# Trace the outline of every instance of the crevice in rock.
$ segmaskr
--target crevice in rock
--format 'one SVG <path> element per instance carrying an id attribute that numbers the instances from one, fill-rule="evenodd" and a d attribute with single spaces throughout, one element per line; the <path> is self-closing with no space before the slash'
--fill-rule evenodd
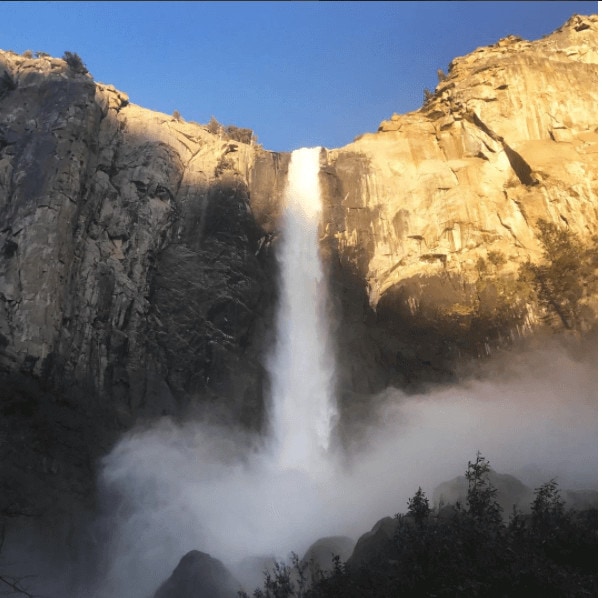
<path id="1" fill-rule="evenodd" d="M 477 115 L 474 111 L 469 111 L 467 114 L 467 120 L 476 126 L 492 139 L 498 142 L 503 144 L 505 143 L 504 138 L 498 135 L 485 124 Z"/>
<path id="2" fill-rule="evenodd" d="M 503 148 L 513 170 L 523 185 L 530 186 L 538 184 L 538 181 L 531 176 L 532 170 L 529 165 L 519 153 L 514 150 L 504 142 L 502 142 Z"/>
<path id="3" fill-rule="evenodd" d="M 518 178 L 523 185 L 530 186 L 538 184 L 538 181 L 532 177 L 532 169 L 522 156 L 508 145 L 502 136 L 499 135 L 491 129 L 478 117 L 474 111 L 470 111 L 467 115 L 469 121 L 471 122 L 491 138 L 501 144 L 504 151 L 509 161 L 511 167 Z"/>

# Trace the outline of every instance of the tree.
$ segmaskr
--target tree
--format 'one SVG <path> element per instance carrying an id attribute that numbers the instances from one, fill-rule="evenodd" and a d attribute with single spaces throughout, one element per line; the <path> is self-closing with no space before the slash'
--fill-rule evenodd
<path id="1" fill-rule="evenodd" d="M 491 485 L 488 474 L 490 470 L 489 461 L 488 463 L 478 450 L 475 463 L 469 461 L 465 476 L 468 481 L 467 502 L 468 507 L 467 511 L 470 516 L 481 523 L 487 523 L 495 525 L 499 525 L 502 519 L 501 512 L 501 507 L 495 498 L 498 490 Z"/>
<path id="2" fill-rule="evenodd" d="M 408 512 L 419 526 L 423 526 L 428 518 L 431 511 L 428 499 L 425 494 L 419 486 L 417 491 L 413 497 L 408 500 Z"/>
<path id="3" fill-rule="evenodd" d="M 214 116 L 211 116 L 209 123 L 207 125 L 207 131 L 212 134 L 217 135 L 221 135 L 223 131 L 223 127 L 219 122 Z"/>
<path id="4" fill-rule="evenodd" d="M 535 498 L 531 505 L 532 523 L 534 529 L 539 530 L 556 528 L 562 521 L 564 517 L 564 502 L 561 498 L 556 479 L 552 479 L 535 490 Z"/>
<path id="5" fill-rule="evenodd" d="M 590 288 L 595 289 L 597 282 L 597 237 L 592 237 L 592 247 L 587 247 L 567 228 L 562 228 L 552 223 L 540 219 L 537 223 L 538 232 L 537 237 L 542 246 L 544 261 L 539 266 L 528 262 L 521 267 L 521 277 L 531 282 L 539 301 L 548 312 L 557 315 L 566 329 L 576 329 L 581 321 L 584 301 L 590 293 Z"/>
<path id="6" fill-rule="evenodd" d="M 88 70 L 80 57 L 77 53 L 73 53 L 68 51 L 64 51 L 63 58 L 72 72 L 76 74 L 87 74 Z"/>

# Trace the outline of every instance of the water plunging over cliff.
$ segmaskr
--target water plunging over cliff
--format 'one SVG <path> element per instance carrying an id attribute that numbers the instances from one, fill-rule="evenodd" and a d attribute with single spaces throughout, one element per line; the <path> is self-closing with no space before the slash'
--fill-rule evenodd
<path id="1" fill-rule="evenodd" d="M 310 471 L 328 448 L 335 411 L 332 388 L 334 375 L 334 361 L 330 345 L 329 330 L 325 307 L 326 287 L 318 246 L 318 232 L 322 211 L 318 177 L 320 148 L 303 148 L 292 153 L 289 169 L 284 211 L 283 236 L 278 255 L 280 267 L 280 299 L 277 317 L 277 343 L 270 364 L 272 388 L 272 430 L 276 458 L 280 467 Z"/>

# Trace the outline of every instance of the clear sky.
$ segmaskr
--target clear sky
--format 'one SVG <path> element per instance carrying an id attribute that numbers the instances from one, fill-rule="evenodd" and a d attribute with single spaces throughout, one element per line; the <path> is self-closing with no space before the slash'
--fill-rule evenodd
<path id="1" fill-rule="evenodd" d="M 435 2 L 4 2 L 0 3 L 0 48 L 21 53 L 26 50 L 43 51 L 60 58 L 65 50 L 78 53 L 97 82 L 109 83 L 128 94 L 133 103 L 170 114 L 177 109 L 184 119 L 206 124 L 213 114 L 220 122 L 253 129 L 266 149 L 286 151 L 305 146 L 341 147 L 361 133 L 377 130 L 379 123 L 395 112 L 404 113 L 421 107 L 424 89 L 436 87 L 438 67 L 446 71 L 450 60 L 513 33 L 531 41 L 555 30 L 573 14 L 598 14 L 597 1 Z"/>

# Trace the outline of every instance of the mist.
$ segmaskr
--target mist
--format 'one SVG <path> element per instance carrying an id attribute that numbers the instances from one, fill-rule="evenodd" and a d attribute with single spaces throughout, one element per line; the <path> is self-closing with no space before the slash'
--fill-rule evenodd
<path id="1" fill-rule="evenodd" d="M 145 429 L 130 432 L 103 461 L 101 481 L 111 516 L 102 523 L 113 530 L 105 581 L 97 596 L 149 597 L 170 573 L 184 554 L 191 549 L 202 550 L 223 561 L 243 583 L 261 582 L 261 569 L 250 577 L 243 562 L 250 557 L 285 559 L 292 550 L 301 554 L 320 536 L 347 535 L 355 539 L 382 517 L 405 511 L 408 499 L 420 485 L 429 494 L 436 484 L 462 474 L 479 449 L 498 472 L 514 474 L 532 488 L 555 476 L 563 489 L 597 488 L 597 391 L 595 362 L 577 359 L 561 348 L 552 349 L 498 356 L 465 383 L 413 396 L 389 388 L 375 400 L 379 406 L 373 422 L 367 425 L 357 445 L 342 452 L 333 451 L 310 471 L 280 468 L 270 448 L 262 440 L 230 427 L 226 428 L 200 421 L 180 425 L 166 418 Z"/>

